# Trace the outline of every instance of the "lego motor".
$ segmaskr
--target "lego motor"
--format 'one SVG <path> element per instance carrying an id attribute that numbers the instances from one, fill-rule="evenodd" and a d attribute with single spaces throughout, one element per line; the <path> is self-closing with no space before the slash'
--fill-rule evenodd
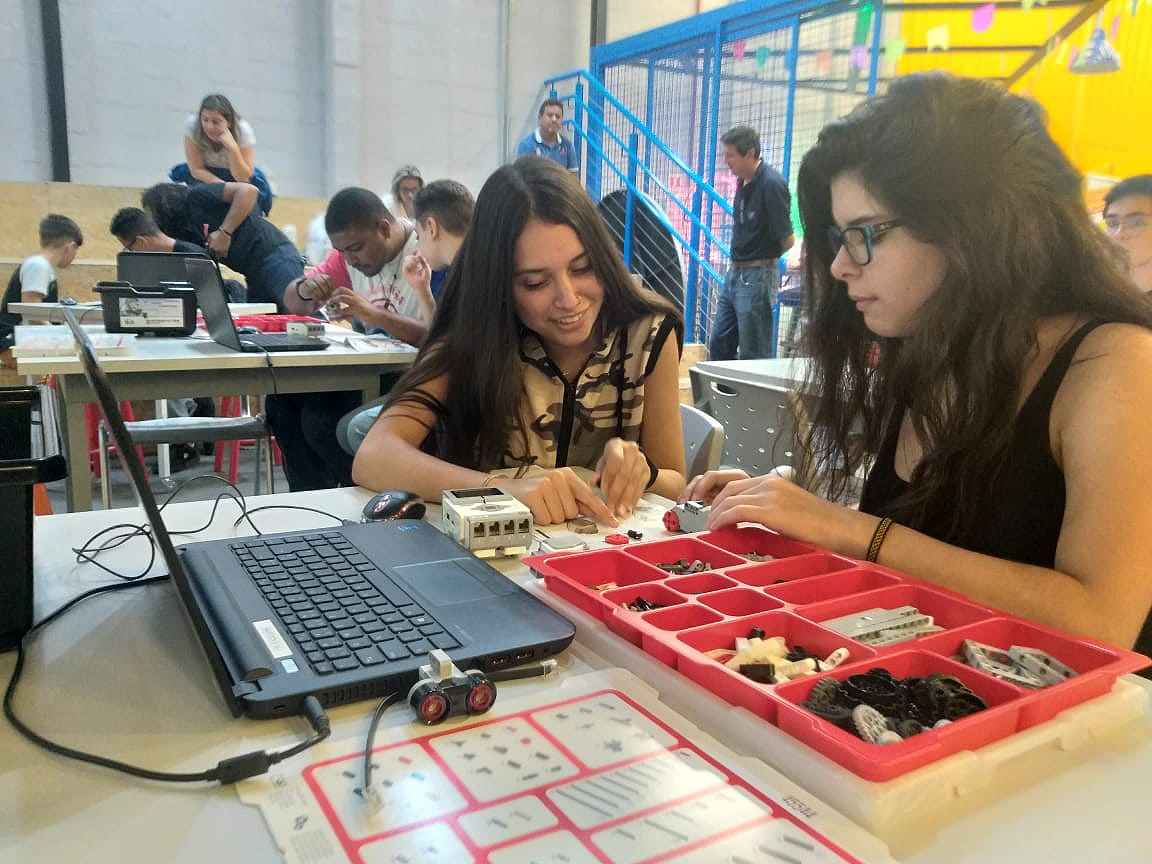
<path id="1" fill-rule="evenodd" d="M 420 677 L 408 692 L 408 701 L 420 721 L 428 725 L 434 725 L 453 715 L 472 715 L 486 713 L 496 701 L 496 686 L 479 670 L 461 671 L 441 648 L 429 652 L 429 664 L 420 667 Z"/>
<path id="2" fill-rule="evenodd" d="M 676 505 L 665 513 L 663 519 L 664 526 L 668 531 L 675 532 L 695 533 L 706 529 L 710 506 L 706 505 L 700 501 L 687 501 Z"/>

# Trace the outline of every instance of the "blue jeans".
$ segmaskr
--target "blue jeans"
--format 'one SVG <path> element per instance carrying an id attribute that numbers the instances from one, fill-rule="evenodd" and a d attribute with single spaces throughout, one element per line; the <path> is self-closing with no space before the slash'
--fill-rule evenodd
<path id="1" fill-rule="evenodd" d="M 249 182 L 258 189 L 258 205 L 262 213 L 267 216 L 272 205 L 273 197 L 269 182 L 262 169 L 255 167 Z M 169 177 L 173 182 L 186 184 L 190 186 L 199 185 L 201 181 L 192 176 L 187 163 L 180 163 L 172 168 L 169 173 Z M 235 178 L 228 169 L 210 167 L 206 166 L 207 170 L 219 177 L 222 182 L 234 182 Z"/>
<path id="2" fill-rule="evenodd" d="M 731 267 L 719 292 L 708 345 L 710 360 L 755 359 L 772 357 L 773 352 L 773 307 L 779 285 L 778 262 L 774 261 L 769 265 L 744 269 Z"/>

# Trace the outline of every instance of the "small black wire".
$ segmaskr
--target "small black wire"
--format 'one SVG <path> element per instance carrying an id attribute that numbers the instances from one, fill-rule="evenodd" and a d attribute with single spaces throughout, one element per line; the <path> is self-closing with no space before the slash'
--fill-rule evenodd
<path id="1" fill-rule="evenodd" d="M 16 714 L 13 703 L 24 665 L 26 647 L 41 630 L 83 601 L 100 594 L 136 586 L 157 584 L 169 581 L 168 574 L 135 581 L 131 584 L 113 583 L 91 589 L 71 599 L 32 627 L 17 644 L 17 658 L 3 698 L 3 712 L 10 724 L 29 741 L 56 755 L 103 767 L 143 779 L 165 782 L 217 782 L 225 784 L 267 772 L 269 767 L 312 747 L 329 737 L 330 729 L 327 717 L 314 696 L 307 697 L 304 704 L 305 717 L 317 734 L 283 751 L 256 751 L 220 761 L 214 768 L 198 772 L 162 772 L 79 750 L 57 743 L 32 730 Z"/>
<path id="2" fill-rule="evenodd" d="M 249 523 L 254 525 L 250 517 L 251 515 L 262 511 L 271 510 L 295 510 L 314 513 L 328 517 L 334 520 L 339 524 L 343 524 L 346 520 L 331 513 L 314 508 L 297 505 L 270 504 L 248 509 L 234 522 L 234 526 L 239 524 L 242 518 L 248 518 Z"/>
<path id="3" fill-rule="evenodd" d="M 401 700 L 405 695 L 398 691 L 386 695 L 377 706 L 371 719 L 366 738 L 363 767 L 363 794 L 368 795 L 370 788 L 372 757 L 376 733 L 380 720 L 387 709 Z"/>

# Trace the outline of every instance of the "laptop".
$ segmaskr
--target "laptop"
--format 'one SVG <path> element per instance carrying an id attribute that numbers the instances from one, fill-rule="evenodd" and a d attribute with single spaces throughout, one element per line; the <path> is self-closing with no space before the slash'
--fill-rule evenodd
<path id="1" fill-rule="evenodd" d="M 207 261 L 212 261 L 205 252 L 186 253 L 178 252 L 126 251 L 117 254 L 117 280 L 127 282 L 135 286 L 157 286 L 163 283 L 184 283 L 188 281 L 185 268 L 185 259 L 192 258 Z"/>
<path id="2" fill-rule="evenodd" d="M 545 658 L 566 649 L 574 637 L 573 624 L 424 521 L 404 520 L 201 542 L 175 548 L 148 484 L 145 469 L 125 427 L 116 398 L 84 332 L 69 310 L 64 316 L 79 345 L 79 357 L 186 612 L 232 713 L 264 719 L 299 714 L 304 698 L 314 694 L 325 707 L 407 691 L 432 648 L 443 648 L 461 669 L 494 669 Z"/>
<path id="3" fill-rule="evenodd" d="M 241 338 L 232 319 L 221 278 L 215 262 L 209 259 L 192 256 L 185 259 L 186 279 L 192 285 L 210 337 L 219 344 L 232 350 L 249 353 L 324 350 L 328 348 L 330 343 L 322 339 L 289 333 L 245 334 Z"/>

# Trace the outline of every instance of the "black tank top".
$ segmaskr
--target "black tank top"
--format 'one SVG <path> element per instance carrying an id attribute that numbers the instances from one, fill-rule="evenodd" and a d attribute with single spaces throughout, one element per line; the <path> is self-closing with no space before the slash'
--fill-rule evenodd
<path id="1" fill-rule="evenodd" d="M 979 497 L 974 524 L 960 536 L 938 538 L 975 552 L 1052 569 L 1066 504 L 1066 489 L 1062 472 L 1050 449 L 1050 415 L 1055 396 L 1079 346 L 1088 334 L 1105 322 L 1097 320 L 1083 325 L 1059 348 L 1019 412 L 1008 449 L 1005 467 Z M 892 515 L 892 504 L 909 486 L 897 475 L 894 464 L 897 441 L 903 413 L 902 407 L 895 414 L 862 491 L 860 510 L 877 516 Z M 1137 652 L 1152 654 L 1152 615 L 1148 616 L 1136 645 Z"/>

